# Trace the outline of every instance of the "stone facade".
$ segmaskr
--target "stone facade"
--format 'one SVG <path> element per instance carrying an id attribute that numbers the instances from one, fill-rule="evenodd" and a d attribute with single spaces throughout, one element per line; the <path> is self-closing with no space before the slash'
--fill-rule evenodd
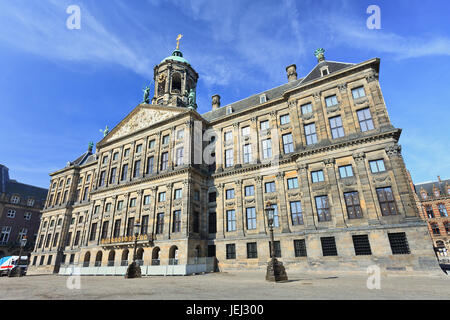
<path id="1" fill-rule="evenodd" d="M 356 64 L 327 61 L 322 54 L 317 65 L 306 77 L 298 79 L 295 64 L 286 68 L 288 83 L 229 105 L 220 106 L 220 95 L 213 95 L 211 111 L 200 116 L 187 97 L 188 90 L 195 89 L 198 76 L 178 49 L 155 67 L 155 94 L 151 105 L 140 104 L 96 145 L 96 153 L 90 150 L 64 168 L 51 174 L 52 181 L 29 273 L 57 272 L 62 264 L 107 265 L 127 264 L 132 258 L 134 221 L 140 220 L 137 258 L 144 264 L 185 264 L 197 257 L 216 257 L 219 270 L 266 267 L 269 256 L 268 228 L 264 211 L 267 201 L 276 204 L 275 251 L 287 268 L 316 271 L 365 271 L 368 266 L 376 264 L 383 270 L 436 271 L 438 267 L 424 222 L 420 219 L 398 143 L 401 131 L 391 124 L 378 81 L 379 58 Z"/>
<path id="2" fill-rule="evenodd" d="M 9 178 L 9 169 L 5 166 L 0 164 L 0 257 L 12 255 L 18 255 L 20 251 L 20 241 L 23 237 L 27 237 L 27 243 L 23 250 L 23 255 L 30 255 L 34 247 L 37 234 L 39 229 L 41 212 L 44 206 L 47 190 L 45 189 L 20 183 Z"/>

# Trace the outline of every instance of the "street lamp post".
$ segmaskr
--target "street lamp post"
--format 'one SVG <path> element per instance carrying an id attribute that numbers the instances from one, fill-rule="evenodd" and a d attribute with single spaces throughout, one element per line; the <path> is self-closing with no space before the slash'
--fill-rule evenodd
<path id="1" fill-rule="evenodd" d="M 134 225 L 134 231 L 135 237 L 134 246 L 133 259 L 132 263 L 128 266 L 125 278 L 140 278 L 141 276 L 141 270 L 140 266 L 136 263 L 136 257 L 137 245 L 138 237 L 140 229 L 140 224 L 138 219 Z"/>
<path id="2" fill-rule="evenodd" d="M 273 233 L 274 217 L 274 210 L 275 210 L 272 206 L 270 202 L 268 202 L 265 209 L 267 217 L 270 234 L 270 245 L 271 259 L 268 263 L 266 275 L 266 280 L 272 282 L 280 282 L 287 281 L 288 279 L 285 269 L 282 262 L 278 261 L 275 256 L 274 237 Z"/>
<path id="3" fill-rule="evenodd" d="M 20 261 L 23 249 L 25 246 L 27 242 L 27 238 L 25 235 L 20 241 L 20 246 L 19 257 L 16 263 L 16 267 L 11 270 L 9 274 L 9 277 L 21 277 L 22 275 L 22 274 L 20 266 Z"/>

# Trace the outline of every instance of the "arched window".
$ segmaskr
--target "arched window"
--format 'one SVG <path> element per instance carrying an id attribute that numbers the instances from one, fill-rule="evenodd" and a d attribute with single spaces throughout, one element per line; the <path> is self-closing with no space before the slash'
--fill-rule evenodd
<path id="1" fill-rule="evenodd" d="M 143 258 L 144 250 L 143 248 L 139 248 L 137 251 L 136 256 L 136 260 L 137 262 L 140 266 L 143 265 Z"/>
<path id="2" fill-rule="evenodd" d="M 83 267 L 89 267 L 90 259 L 90 252 L 86 252 L 84 258 Z"/>
<path id="3" fill-rule="evenodd" d="M 177 265 L 178 263 L 178 250 L 177 246 L 172 246 L 169 251 L 169 265 Z"/>
<path id="4" fill-rule="evenodd" d="M 150 264 L 155 265 L 160 265 L 160 249 L 159 247 L 155 247 L 152 252 L 152 263 Z"/>
<path id="5" fill-rule="evenodd" d="M 109 253 L 108 258 L 108 266 L 114 266 L 115 255 L 115 251 L 113 250 L 112 249 Z"/>
<path id="6" fill-rule="evenodd" d="M 95 266 L 97 267 L 101 266 L 102 258 L 102 251 L 98 251 L 96 257 Z"/>
<path id="7" fill-rule="evenodd" d="M 128 265 L 128 261 L 129 251 L 130 250 L 126 249 L 122 252 L 122 257 L 121 266 L 126 266 Z"/>
<path id="8" fill-rule="evenodd" d="M 436 247 L 441 248 L 445 248 L 444 242 L 440 240 L 436 242 Z"/>
<path id="9" fill-rule="evenodd" d="M 440 231 L 438 225 L 436 223 L 432 223 L 431 226 L 432 231 L 434 235 L 440 235 Z"/>
<path id="10" fill-rule="evenodd" d="M 181 93 L 181 75 L 178 73 L 174 73 L 172 76 L 172 87 L 171 92 L 174 93 Z"/>

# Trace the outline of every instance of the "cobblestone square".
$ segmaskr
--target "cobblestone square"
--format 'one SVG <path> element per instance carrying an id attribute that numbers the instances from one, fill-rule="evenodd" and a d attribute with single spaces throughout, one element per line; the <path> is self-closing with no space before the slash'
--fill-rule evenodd
<path id="1" fill-rule="evenodd" d="M 338 299 L 352 300 L 356 299 L 369 300 L 390 300 L 394 299 L 407 300 L 426 299 L 437 300 L 450 299 L 450 276 L 429 276 L 381 274 L 380 289 L 368 289 L 367 284 L 368 275 L 362 274 L 302 274 L 298 272 L 288 272 L 289 281 L 285 283 L 270 283 L 265 281 L 265 271 L 242 271 L 230 273 L 218 273 L 189 276 L 167 277 L 145 277 L 138 279 L 127 279 L 123 277 L 101 276 L 90 276 L 80 277 L 79 290 L 75 278 L 54 275 L 36 276 L 27 276 L 20 278 L 0 277 L 0 286 L 3 292 L 2 299 L 13 300 L 35 299 L 42 300 L 52 299 L 61 300 L 69 299 L 74 300 L 128 300 L 142 299 L 149 300 L 301 300 Z"/>

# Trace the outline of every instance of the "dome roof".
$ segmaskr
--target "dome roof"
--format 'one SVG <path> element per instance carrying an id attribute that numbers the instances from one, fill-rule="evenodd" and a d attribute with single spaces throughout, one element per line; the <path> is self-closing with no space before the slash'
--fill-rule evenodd
<path id="1" fill-rule="evenodd" d="M 172 60 L 185 63 L 188 64 L 190 64 L 187 60 L 183 58 L 183 55 L 181 51 L 179 50 L 174 50 L 171 56 L 168 57 L 161 61 L 161 63 L 162 63 L 168 60 Z"/>

